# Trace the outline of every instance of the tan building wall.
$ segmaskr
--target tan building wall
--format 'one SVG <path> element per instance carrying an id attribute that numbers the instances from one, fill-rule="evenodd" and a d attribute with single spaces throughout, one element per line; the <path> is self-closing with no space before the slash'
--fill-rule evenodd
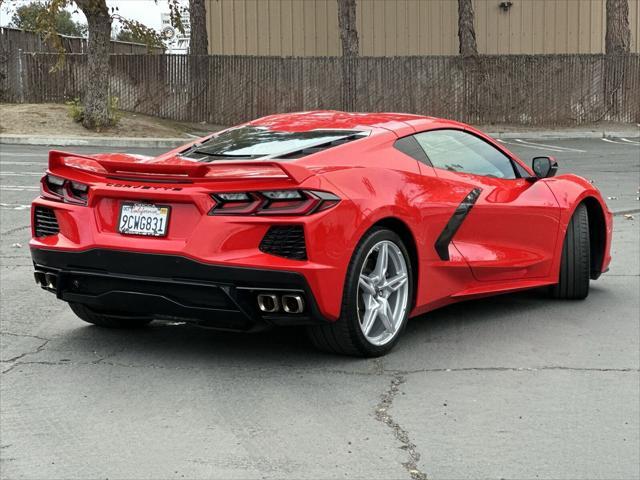
<path id="1" fill-rule="evenodd" d="M 297 56 L 337 56 L 341 55 L 337 16 L 337 0 L 207 0 L 207 19 L 211 54 Z M 474 0 L 476 15 L 476 32 L 479 52 L 487 54 L 592 53 L 602 53 L 604 49 L 605 23 L 605 0 L 512 0 L 512 7 L 506 12 L 499 7 L 500 0 Z M 357 17 L 361 56 L 432 55 L 454 55 L 458 53 L 457 21 L 457 0 L 357 0 Z M 640 52 L 640 0 L 629 0 L 632 41 L 631 51 Z"/>

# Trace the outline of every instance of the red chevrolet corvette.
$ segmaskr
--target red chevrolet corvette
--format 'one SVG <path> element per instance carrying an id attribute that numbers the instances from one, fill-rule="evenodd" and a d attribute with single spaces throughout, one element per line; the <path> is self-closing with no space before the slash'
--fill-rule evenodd
<path id="1" fill-rule="evenodd" d="M 597 279 L 610 263 L 612 216 L 598 190 L 586 180 L 571 174 L 556 176 L 557 164 L 552 157 L 535 157 L 531 168 L 494 140 L 463 123 L 422 116 L 390 113 L 365 114 L 319 111 L 269 116 L 213 134 L 155 158 L 124 154 L 81 155 L 51 150 L 40 196 L 33 202 L 31 251 L 38 285 L 65 300 L 80 319 L 106 327 L 138 327 L 157 319 L 188 321 L 221 329 L 251 331 L 277 325 L 306 325 L 312 342 L 321 349 L 358 356 L 382 356 L 396 343 L 409 318 L 453 302 L 537 287 L 547 287 L 554 298 L 583 299 L 588 295 L 590 279 Z"/>

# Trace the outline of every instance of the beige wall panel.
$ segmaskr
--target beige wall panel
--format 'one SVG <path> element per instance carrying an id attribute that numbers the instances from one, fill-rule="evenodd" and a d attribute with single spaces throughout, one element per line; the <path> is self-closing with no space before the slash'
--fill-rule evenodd
<path id="1" fill-rule="evenodd" d="M 234 51 L 236 54 L 247 55 L 246 19 L 246 11 L 245 2 L 242 0 L 235 0 L 230 4 L 229 8 L 233 10 L 233 25 L 232 25 L 234 40 Z"/>
<path id="2" fill-rule="evenodd" d="M 294 43 L 294 36 L 292 6 L 292 0 L 282 0 L 280 9 L 281 15 L 282 41 L 282 55 L 287 56 L 294 56 L 294 51 L 293 45 Z"/>
<path id="3" fill-rule="evenodd" d="M 640 52 L 640 0 L 635 0 L 637 1 L 630 0 L 630 17 L 631 39 L 631 50 L 635 52 Z"/>
<path id="4" fill-rule="evenodd" d="M 207 21 L 210 52 L 214 54 L 244 55 L 311 56 L 340 55 L 341 49 L 337 17 L 337 0 L 207 0 L 208 16 Z M 507 12 L 499 8 L 499 0 L 473 0 L 476 14 L 476 33 L 479 52 L 484 54 L 603 53 L 606 21 L 605 0 L 512 0 L 513 4 Z M 364 56 L 428 55 L 455 55 L 458 51 L 457 20 L 457 0 L 357 0 L 357 23 L 360 40 L 360 54 Z M 640 52 L 640 0 L 629 0 L 632 52 Z"/>

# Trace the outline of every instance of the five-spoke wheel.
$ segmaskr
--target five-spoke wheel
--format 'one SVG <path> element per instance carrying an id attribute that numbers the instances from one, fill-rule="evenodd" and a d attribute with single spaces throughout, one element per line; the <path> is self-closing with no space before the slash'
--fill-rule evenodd
<path id="1" fill-rule="evenodd" d="M 309 332 L 311 340 L 319 348 L 333 352 L 361 356 L 379 356 L 389 351 L 397 341 L 406 323 L 411 307 L 413 291 L 413 276 L 411 262 L 406 246 L 398 234 L 385 228 L 374 228 L 365 234 L 354 251 L 348 270 L 343 293 L 343 301 L 340 318 L 334 323 L 310 327 Z"/>
<path id="2" fill-rule="evenodd" d="M 383 345 L 393 339 L 404 319 L 408 303 L 409 296 L 407 263 L 399 247 L 391 241 L 383 240 L 372 247 L 368 253 L 362 266 L 359 278 L 358 299 L 358 320 L 362 332 L 369 342 L 374 345 Z"/>

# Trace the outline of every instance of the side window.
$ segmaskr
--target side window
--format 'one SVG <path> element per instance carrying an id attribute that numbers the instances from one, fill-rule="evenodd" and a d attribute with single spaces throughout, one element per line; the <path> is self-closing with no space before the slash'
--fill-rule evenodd
<path id="1" fill-rule="evenodd" d="M 506 179 L 512 179 L 517 178 L 511 159 L 490 144 L 471 134 L 457 130 L 436 130 L 419 133 L 415 135 L 416 140 L 425 151 L 429 159 L 434 167 L 452 171 Z"/>

